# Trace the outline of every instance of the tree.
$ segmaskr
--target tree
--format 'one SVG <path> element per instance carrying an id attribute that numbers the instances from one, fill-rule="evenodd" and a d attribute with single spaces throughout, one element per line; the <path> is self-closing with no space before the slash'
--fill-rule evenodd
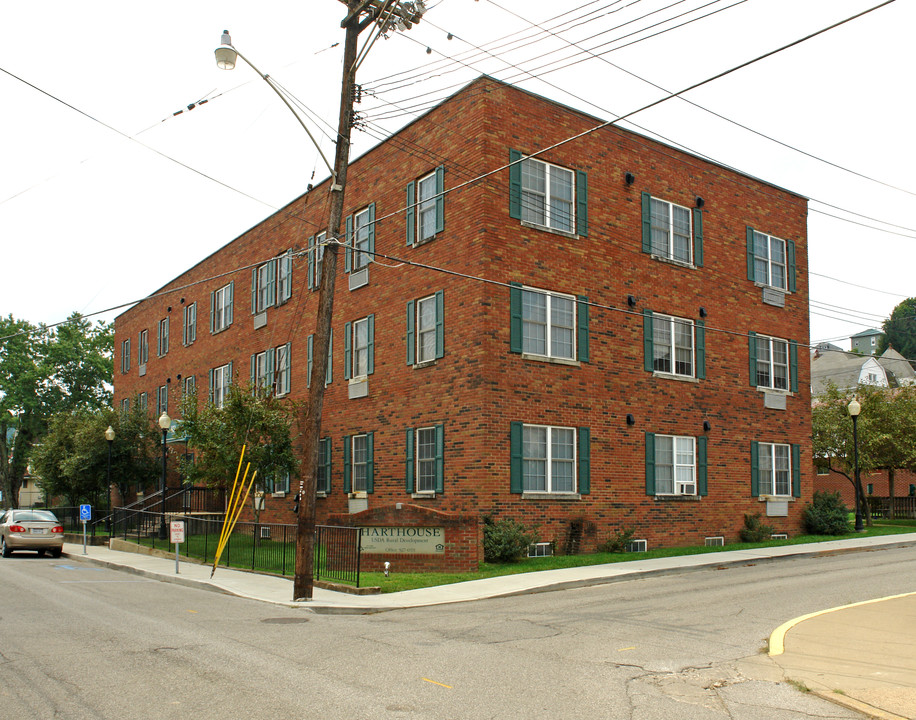
<path id="1" fill-rule="evenodd" d="M 186 395 L 181 404 L 180 432 L 187 437 L 188 445 L 195 453 L 194 462 L 183 460 L 181 464 L 182 472 L 188 483 L 230 489 L 236 476 L 242 446 L 246 445 L 245 464 L 251 463 L 251 472 L 257 471 L 256 490 L 265 491 L 272 479 L 287 475 L 291 477 L 298 472 L 298 460 L 293 449 L 292 425 L 297 412 L 292 404 L 262 392 L 252 392 L 251 387 L 232 385 L 221 409 L 209 402 L 200 407 L 195 394 Z M 259 505 L 252 498 L 256 522 L 259 515 Z M 239 478 L 245 468 L 244 463 Z"/>
<path id="2" fill-rule="evenodd" d="M 860 385 L 853 392 L 841 391 L 832 382 L 818 399 L 812 411 L 813 447 L 814 456 L 828 463 L 829 467 L 853 481 L 855 459 L 852 422 L 846 408 L 854 395 L 862 406 L 857 422 L 859 470 L 863 474 L 883 469 L 888 470 L 890 477 L 895 469 L 916 469 L 916 386 L 907 386 L 892 390 L 866 384 Z M 859 498 L 863 508 L 868 507 L 863 493 Z"/>
<path id="3" fill-rule="evenodd" d="M 32 464 L 46 497 L 64 497 L 67 505 L 74 506 L 84 502 L 99 503 L 101 493 L 107 505 L 108 489 L 108 442 L 103 434 L 109 425 L 116 433 L 111 448 L 111 479 L 118 487 L 122 498 L 126 496 L 131 486 L 144 486 L 155 481 L 158 475 L 158 435 L 152 419 L 134 403 L 134 409 L 123 413 L 109 409 L 103 411 L 81 409 L 59 413 L 51 418 L 47 432 L 33 451 Z"/>
<path id="4" fill-rule="evenodd" d="M 12 317 L 0 318 L 0 486 L 5 507 L 18 507 L 18 493 L 29 462 L 32 447 L 46 432 L 50 418 L 57 413 L 81 409 L 101 409 L 110 405 L 112 366 L 112 327 L 104 322 L 93 324 L 75 312 L 67 321 L 55 329 L 34 325 Z"/>
<path id="5" fill-rule="evenodd" d="M 910 361 L 916 369 L 916 298 L 908 298 L 896 306 L 888 319 L 884 321 L 882 327 L 884 334 L 879 340 L 877 353 L 882 354 L 888 347 L 892 347 Z"/>

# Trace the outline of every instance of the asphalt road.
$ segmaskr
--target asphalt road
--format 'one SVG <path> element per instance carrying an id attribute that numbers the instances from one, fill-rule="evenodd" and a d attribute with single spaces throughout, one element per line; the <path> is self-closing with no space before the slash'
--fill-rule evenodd
<path id="1" fill-rule="evenodd" d="M 756 565 L 626 581 L 603 586 L 364 616 L 320 615 L 156 581 L 88 564 L 22 555 L 0 561 L 0 717 L 9 718 L 110 719 L 221 718 L 604 718 L 642 720 L 852 718 L 861 716 L 807 694 L 783 680 L 774 664 L 762 653 L 771 630 L 791 618 L 820 609 L 916 589 L 916 550 L 893 549 L 762 563 Z"/>

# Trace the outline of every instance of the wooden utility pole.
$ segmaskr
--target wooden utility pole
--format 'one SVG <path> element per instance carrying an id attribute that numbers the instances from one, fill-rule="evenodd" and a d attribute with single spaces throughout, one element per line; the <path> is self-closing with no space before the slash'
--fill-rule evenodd
<path id="1" fill-rule="evenodd" d="M 305 411 L 303 439 L 304 451 L 297 523 L 295 571 L 292 600 L 311 600 L 313 593 L 315 530 L 316 521 L 316 476 L 323 401 L 330 339 L 339 244 L 331 240 L 324 249 L 313 351 L 313 363 L 308 400 Z M 348 13 L 342 24 L 346 31 L 344 48 L 341 96 L 335 158 L 330 190 L 330 206 L 327 236 L 329 240 L 339 239 L 343 212 L 352 125 L 358 35 L 379 18 L 383 28 L 410 27 L 410 22 L 418 22 L 424 10 L 422 3 L 397 0 L 339 0 L 347 6 Z"/>

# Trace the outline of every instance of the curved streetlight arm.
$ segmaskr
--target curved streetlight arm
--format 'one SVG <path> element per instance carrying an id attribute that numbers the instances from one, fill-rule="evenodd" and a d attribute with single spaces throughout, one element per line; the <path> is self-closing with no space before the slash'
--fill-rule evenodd
<path id="1" fill-rule="evenodd" d="M 308 135 L 331 174 L 332 182 L 336 184 L 336 174 L 333 168 L 321 150 L 316 140 L 299 115 L 290 104 L 285 97 L 275 85 L 269 76 L 263 73 L 248 60 L 234 45 L 224 43 L 223 47 L 228 46 L 256 72 L 274 91 L 287 107 Z"/>

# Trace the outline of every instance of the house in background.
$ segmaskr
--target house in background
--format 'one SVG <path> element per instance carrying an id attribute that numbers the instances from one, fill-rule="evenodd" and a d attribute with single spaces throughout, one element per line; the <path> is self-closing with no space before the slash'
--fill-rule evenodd
<path id="1" fill-rule="evenodd" d="M 632 530 L 645 547 L 737 540 L 746 514 L 762 514 L 779 533 L 798 533 L 802 508 L 812 491 L 810 383 L 808 345 L 807 199 L 490 78 L 482 76 L 351 163 L 346 191 L 346 229 L 336 283 L 329 368 L 325 378 L 311 378 L 318 282 L 327 232 L 327 180 L 197 264 L 115 319 L 115 405 L 140 401 L 152 412 L 177 416 L 180 397 L 196 389 L 199 401 L 220 404 L 230 383 L 250 383 L 292 400 L 305 399 L 310 382 L 326 383 L 317 484 L 317 521 L 369 526 L 447 528 L 445 542 L 414 558 L 414 567 L 473 568 L 482 557 L 480 517 L 512 518 L 537 528 L 542 540 L 587 551 L 620 531 Z M 297 479 L 275 478 L 265 494 L 263 521 L 292 522 Z M 471 518 L 472 532 L 449 534 L 455 528 Z"/>
<path id="2" fill-rule="evenodd" d="M 863 355 L 875 355 L 877 351 L 878 342 L 883 333 L 882 331 L 875 329 L 869 329 L 856 334 L 850 337 L 851 349 L 853 352 L 857 352 Z"/>
<path id="3" fill-rule="evenodd" d="M 827 389 L 828 384 L 832 383 L 841 389 L 855 388 L 858 384 L 870 384 L 875 386 L 892 388 L 916 383 L 916 373 L 910 363 L 896 350 L 889 348 L 880 356 L 865 355 L 839 350 L 822 350 L 818 346 L 811 360 L 812 397 L 815 399 Z"/>

